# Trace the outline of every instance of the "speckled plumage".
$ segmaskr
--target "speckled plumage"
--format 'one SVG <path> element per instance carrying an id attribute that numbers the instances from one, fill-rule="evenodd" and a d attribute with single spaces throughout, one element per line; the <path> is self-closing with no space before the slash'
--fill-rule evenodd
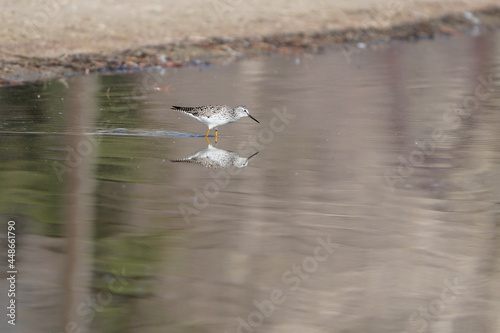
<path id="1" fill-rule="evenodd" d="M 173 162 L 182 162 L 199 164 L 207 168 L 219 169 L 224 168 L 234 167 L 241 168 L 246 167 L 249 159 L 257 154 L 256 153 L 247 158 L 242 157 L 237 154 L 233 152 L 220 149 L 216 148 L 209 144 L 207 148 L 200 151 L 189 157 L 182 159 L 170 160 Z"/>
<path id="2" fill-rule="evenodd" d="M 225 105 L 207 105 L 209 106 L 188 107 L 176 106 L 172 106 L 172 110 L 182 112 L 194 118 L 208 126 L 206 137 L 211 129 L 215 128 L 216 132 L 216 140 L 217 138 L 217 127 L 225 124 L 234 122 L 243 117 L 249 117 L 259 123 L 259 121 L 249 114 L 248 109 L 243 106 L 238 106 L 235 108 Z"/>

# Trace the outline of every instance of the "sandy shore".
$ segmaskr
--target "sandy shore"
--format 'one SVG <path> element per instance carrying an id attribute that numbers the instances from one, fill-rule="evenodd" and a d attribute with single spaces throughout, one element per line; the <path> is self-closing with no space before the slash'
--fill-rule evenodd
<path id="1" fill-rule="evenodd" d="M 86 73 L 107 70 L 140 68 L 150 66 L 181 66 L 193 60 L 212 61 L 218 57 L 233 57 L 245 54 L 281 50 L 285 48 L 313 49 L 323 45 L 395 38 L 423 38 L 439 34 L 456 34 L 478 26 L 495 27 L 500 25 L 500 3 L 490 0 L 447 0 L 443 1 L 417 0 L 320 0 L 316 1 L 296 0 L 287 1 L 241 0 L 191 0 L 187 1 L 167 0 L 150 0 L 139 3 L 129 0 L 86 1 L 52 0 L 21 2 L 14 0 L 0 0 L 1 11 L 0 42 L 0 84 L 12 84 L 23 81 L 49 78 L 76 72 Z"/>

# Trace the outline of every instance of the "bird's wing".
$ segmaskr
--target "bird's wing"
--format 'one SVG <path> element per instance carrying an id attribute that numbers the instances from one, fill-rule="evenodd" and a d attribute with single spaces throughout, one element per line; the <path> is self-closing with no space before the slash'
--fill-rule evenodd
<path id="1" fill-rule="evenodd" d="M 194 157 L 196 158 L 181 159 L 171 160 L 171 162 L 177 162 L 192 163 L 199 164 L 205 167 L 210 168 L 219 168 L 221 167 L 220 163 L 218 163 L 207 157 Z"/>

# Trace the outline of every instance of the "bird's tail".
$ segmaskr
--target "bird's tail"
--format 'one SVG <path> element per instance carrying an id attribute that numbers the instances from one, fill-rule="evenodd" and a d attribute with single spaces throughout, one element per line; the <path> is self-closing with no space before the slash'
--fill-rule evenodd
<path id="1" fill-rule="evenodd" d="M 196 107 L 188 107 L 176 106 L 172 106 L 171 108 L 172 110 L 185 111 L 192 111 L 196 109 Z"/>

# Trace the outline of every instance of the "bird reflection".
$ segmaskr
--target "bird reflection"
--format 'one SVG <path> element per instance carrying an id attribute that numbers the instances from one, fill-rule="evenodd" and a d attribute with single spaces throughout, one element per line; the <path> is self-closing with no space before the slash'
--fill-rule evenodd
<path id="1" fill-rule="evenodd" d="M 210 143 L 207 148 L 199 151 L 193 155 L 183 159 L 179 159 L 171 160 L 173 162 L 182 162 L 199 164 L 207 168 L 219 169 L 224 168 L 234 167 L 239 168 L 243 168 L 247 166 L 249 159 L 256 155 L 258 151 L 247 158 L 239 156 L 237 153 L 213 147 Z"/>

